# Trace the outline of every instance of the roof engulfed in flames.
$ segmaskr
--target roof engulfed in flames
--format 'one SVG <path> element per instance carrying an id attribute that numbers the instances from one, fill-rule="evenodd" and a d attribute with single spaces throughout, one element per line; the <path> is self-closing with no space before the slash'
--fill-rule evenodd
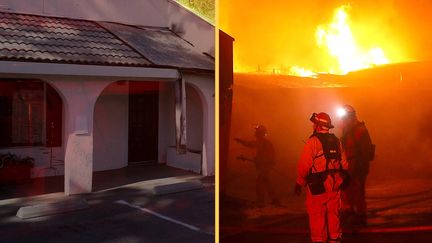
<path id="1" fill-rule="evenodd" d="M 321 47 L 326 48 L 332 57 L 333 56 L 336 60 L 336 65 L 328 72 L 336 74 L 345 74 L 351 71 L 367 68 L 376 65 L 385 64 L 389 63 L 389 61 L 380 47 L 374 47 L 370 49 L 367 49 L 362 46 L 358 45 L 351 29 L 348 11 L 350 7 L 349 5 L 345 5 L 336 9 L 333 20 L 330 24 L 317 26 L 316 36 L 317 44 Z"/>
<path id="2" fill-rule="evenodd" d="M 310 1 L 301 2 L 275 0 L 272 4 L 259 1 L 255 6 L 246 10 L 241 5 L 248 5 L 244 0 L 240 0 L 235 5 L 232 1 L 220 0 L 220 27 L 235 38 L 234 51 L 234 72 L 286 74 L 300 76 L 317 77 L 319 73 L 336 74 L 346 74 L 353 71 L 374 67 L 385 64 L 432 60 L 432 53 L 429 57 L 425 48 L 432 45 L 432 38 L 423 38 L 429 35 L 423 29 L 425 25 L 424 21 L 432 20 L 428 13 L 432 8 L 432 3 L 425 4 L 389 0 L 367 1 L 351 1 L 352 5 L 337 5 L 333 2 L 325 5 Z"/>

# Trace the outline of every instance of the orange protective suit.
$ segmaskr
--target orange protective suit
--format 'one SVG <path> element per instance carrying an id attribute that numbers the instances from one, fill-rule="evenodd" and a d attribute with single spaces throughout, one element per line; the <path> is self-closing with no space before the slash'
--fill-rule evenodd
<path id="1" fill-rule="evenodd" d="M 339 242 L 342 234 L 340 224 L 340 214 L 341 199 L 340 197 L 341 191 L 340 187 L 343 182 L 343 175 L 337 172 L 335 173 L 330 173 L 325 176 L 324 183 L 325 192 L 319 195 L 312 195 L 308 185 L 306 200 L 306 206 L 309 217 L 309 222 L 311 234 L 311 238 L 313 242 Z M 344 153 L 341 153 L 341 160 L 333 159 L 329 160 L 327 165 L 327 160 L 324 155 L 323 147 L 319 139 L 315 136 L 311 136 L 306 142 L 300 158 L 298 162 L 296 183 L 302 186 L 307 185 L 307 177 L 311 171 L 313 173 L 331 170 L 335 171 L 340 169 L 347 170 L 348 166 Z M 339 151 L 342 151 L 340 143 L 339 144 Z"/>

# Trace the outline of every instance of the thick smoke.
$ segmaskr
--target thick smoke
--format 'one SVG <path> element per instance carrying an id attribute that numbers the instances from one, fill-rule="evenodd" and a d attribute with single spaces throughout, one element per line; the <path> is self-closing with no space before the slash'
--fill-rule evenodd
<path id="1" fill-rule="evenodd" d="M 296 165 L 305 141 L 312 132 L 312 125 L 308 118 L 314 112 L 328 112 L 332 118 L 336 128 L 330 131 L 340 136 L 340 123 L 336 115 L 337 108 L 344 104 L 350 104 L 357 110 L 358 118 L 366 123 L 373 141 L 376 145 L 376 158 L 371 164 L 371 169 L 368 183 L 379 183 L 388 180 L 398 180 L 428 178 L 432 175 L 432 133 L 430 128 L 432 119 L 432 101 L 429 97 L 430 89 L 413 86 L 409 87 L 392 87 L 375 85 L 374 87 L 320 88 L 307 87 L 287 88 L 279 85 L 269 84 L 272 79 L 275 84 L 280 76 L 274 75 L 235 75 L 231 139 L 238 137 L 253 139 L 254 126 L 261 123 L 268 128 L 268 137 L 274 144 L 276 150 L 277 164 L 273 176 L 279 194 L 288 195 L 296 175 Z M 244 148 L 231 141 L 228 165 L 230 175 L 228 185 L 241 187 L 246 181 L 254 182 L 255 170 L 253 165 L 235 159 L 237 155 L 242 154 L 253 157 L 253 151 Z M 253 198 L 255 185 L 251 185 L 242 191 L 244 197 Z"/>

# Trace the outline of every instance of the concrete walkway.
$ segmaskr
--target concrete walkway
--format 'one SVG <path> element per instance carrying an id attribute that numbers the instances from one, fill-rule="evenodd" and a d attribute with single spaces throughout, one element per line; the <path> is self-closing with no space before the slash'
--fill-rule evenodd
<path id="1" fill-rule="evenodd" d="M 196 175 L 197 174 L 161 164 L 148 164 L 150 165 L 131 166 L 119 169 L 106 171 L 96 172 L 93 173 L 93 192 L 129 184 L 141 181 L 143 181 L 177 176 Z M 52 176 L 54 177 L 35 178 L 28 182 L 19 184 L 0 185 L 0 200 L 14 198 L 26 197 L 54 193 L 64 192 L 64 176 Z"/>
<path id="2" fill-rule="evenodd" d="M 174 168 L 159 164 L 132 166 L 114 170 L 93 173 L 93 191 L 91 194 L 124 188 L 134 189 L 149 195 L 159 195 L 202 188 L 205 183 L 214 183 L 213 177 L 206 178 L 198 174 Z M 4 207 L 1 214 L 10 215 L 18 212 L 18 217 L 25 218 L 37 217 L 51 214 L 62 213 L 68 211 L 78 210 L 86 208 L 85 202 L 81 201 L 84 195 L 78 195 L 66 196 L 63 191 L 64 179 L 63 175 L 54 177 L 36 178 L 26 183 L 4 185 L 0 186 L 0 205 Z"/>

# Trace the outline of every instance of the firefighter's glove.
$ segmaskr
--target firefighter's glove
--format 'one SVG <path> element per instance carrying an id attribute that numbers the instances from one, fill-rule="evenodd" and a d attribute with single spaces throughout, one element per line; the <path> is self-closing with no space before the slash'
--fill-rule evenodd
<path id="1" fill-rule="evenodd" d="M 296 183 L 294 187 L 294 195 L 299 196 L 301 195 L 302 190 L 302 186 L 300 184 Z"/>

